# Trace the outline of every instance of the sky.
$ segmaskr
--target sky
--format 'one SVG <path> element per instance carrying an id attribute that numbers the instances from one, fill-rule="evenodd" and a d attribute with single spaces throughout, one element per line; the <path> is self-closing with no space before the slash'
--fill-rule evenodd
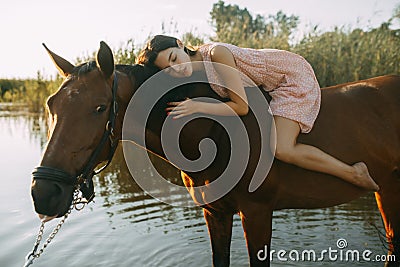
<path id="1" fill-rule="evenodd" d="M 214 3 L 219 0 L 201 0 L 197 1 L 179 0 L 164 1 L 160 0 L 115 0 L 111 1 L 97 0 L 69 0 L 65 1 L 47 0 L 3 0 L 0 4 L 0 37 L 0 78 L 35 78 L 39 70 L 45 77 L 51 77 L 56 74 L 56 70 L 41 44 L 44 43 L 55 52 L 73 63 L 77 57 L 85 56 L 98 49 L 100 41 L 105 41 L 114 49 L 121 47 L 127 40 L 133 39 L 140 48 L 150 35 L 161 33 L 161 25 L 165 22 L 167 30 L 175 30 L 174 26 L 169 25 L 171 21 L 177 24 L 178 33 L 169 33 L 177 37 L 181 34 L 190 31 L 207 38 L 213 32 L 210 22 L 210 12 Z M 396 6 L 400 5 L 400 0 L 225 0 L 225 4 L 237 4 L 241 8 L 246 8 L 253 14 L 258 14 L 266 16 L 277 13 L 280 9 L 286 14 L 299 16 L 301 22 L 298 34 L 306 32 L 310 25 L 319 25 L 320 30 L 330 30 L 336 26 L 369 27 L 375 27 L 386 21 L 391 17 Z"/>

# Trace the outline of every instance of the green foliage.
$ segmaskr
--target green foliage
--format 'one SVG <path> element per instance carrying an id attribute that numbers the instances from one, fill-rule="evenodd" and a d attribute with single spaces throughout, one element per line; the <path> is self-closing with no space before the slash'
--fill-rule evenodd
<path id="1" fill-rule="evenodd" d="M 49 81 L 44 79 L 40 72 L 37 73 L 37 78 L 33 80 L 26 80 L 24 84 L 25 90 L 21 96 L 22 101 L 27 104 L 29 108 L 32 112 L 44 112 L 45 108 L 45 104 L 47 99 L 50 95 L 56 91 L 62 79 L 59 77 L 54 80 Z"/>
<path id="2" fill-rule="evenodd" d="M 24 81 L 19 80 L 15 79 L 0 79 L 0 102 L 14 102 L 17 98 L 19 91 L 23 91 L 25 89 L 24 86 Z"/>
<path id="3" fill-rule="evenodd" d="M 188 33 L 183 34 L 181 38 L 180 38 L 185 45 L 190 46 L 198 46 L 202 44 L 204 44 L 204 40 L 202 37 L 198 36 L 197 36 L 191 32 L 186 32 Z"/>
<path id="4" fill-rule="evenodd" d="M 130 65 L 134 64 L 139 50 L 136 49 L 133 39 L 128 39 L 125 44 L 124 44 L 114 51 L 114 55 L 115 61 L 118 64 L 125 64 Z"/>
<path id="5" fill-rule="evenodd" d="M 210 13 L 212 25 L 216 33 L 211 41 L 225 42 L 243 47 L 260 48 L 274 48 L 292 51 L 305 57 L 311 64 L 322 87 L 363 79 L 386 74 L 399 74 L 400 60 L 400 30 L 389 29 L 393 20 L 400 17 L 400 5 L 396 8 L 392 19 L 384 23 L 380 27 L 366 31 L 361 29 L 347 30 L 343 28 L 336 28 L 331 32 L 320 33 L 317 26 L 298 43 L 293 44 L 291 36 L 298 28 L 299 18 L 293 15 L 289 16 L 280 11 L 276 14 L 266 17 L 259 15 L 252 15 L 246 8 L 242 9 L 236 5 L 225 4 L 222 0 L 214 5 Z"/>
<path id="6" fill-rule="evenodd" d="M 113 51 L 115 63 L 118 64 L 134 64 L 136 58 L 139 51 L 136 47 L 133 39 L 128 39 L 125 43 L 121 44 L 118 48 Z M 96 50 L 91 53 L 86 55 L 87 56 L 77 57 L 74 64 L 77 65 L 86 62 L 90 61 L 95 60 L 96 54 Z"/>
<path id="7" fill-rule="evenodd" d="M 274 48 L 288 50 L 301 55 L 307 59 L 313 67 L 321 87 L 388 74 L 400 74 L 400 30 L 391 29 L 392 24 L 396 21 L 400 22 L 400 4 L 393 12 L 393 17 L 378 27 L 367 30 L 338 28 L 328 32 L 319 32 L 317 26 L 297 43 L 293 42 L 292 35 L 296 33 L 299 22 L 299 17 L 292 15 L 287 15 L 280 11 L 274 15 L 263 16 L 258 14 L 253 14 L 245 8 L 241 8 L 237 5 L 231 5 L 220 1 L 214 4 L 210 13 L 212 25 L 215 31 L 211 41 L 225 42 L 243 47 L 260 48 Z M 39 71 L 36 79 L 21 80 L 11 79 L 0 79 L 0 101 L 26 103 L 31 111 L 40 112 L 44 110 L 44 104 L 47 97 L 56 91 L 61 83 L 61 76 L 46 81 Z M 114 50 L 115 64 L 134 64 L 136 57 L 140 50 L 135 44 L 133 39 L 129 39 Z M 180 35 L 180 39 L 187 45 L 197 46 L 204 43 L 204 38 L 196 34 L 194 30 Z M 172 21 L 168 23 L 162 23 L 162 30 L 164 34 L 169 34 L 179 37 L 177 22 Z M 75 64 L 95 59 L 95 51 L 82 57 L 77 58 Z"/>
<path id="8" fill-rule="evenodd" d="M 290 46 L 289 43 L 293 32 L 296 28 L 299 22 L 299 18 L 296 16 L 288 16 L 281 11 L 280 10 L 277 14 L 266 17 L 259 15 L 253 16 L 246 8 L 242 9 L 237 5 L 226 4 L 222 1 L 217 2 L 219 3 L 214 4 L 211 13 L 211 24 L 214 28 L 215 32 L 215 36 L 210 39 L 213 41 L 229 43 L 239 46 L 257 48 L 277 48 L 289 50 Z"/>
<path id="9" fill-rule="evenodd" d="M 367 31 L 356 29 L 349 31 L 337 28 L 333 31 L 321 34 L 311 33 L 307 36 L 298 44 L 292 48 L 293 51 L 305 57 L 313 67 L 321 86 L 326 86 L 388 74 L 400 74 L 400 68 L 399 63 L 400 61 L 400 30 L 390 30 L 388 23 L 384 23 L 378 28 Z"/>
<path id="10" fill-rule="evenodd" d="M 396 19 L 400 20 L 400 5 L 399 3 L 393 12 L 393 18 Z"/>
<path id="11" fill-rule="evenodd" d="M 5 102 L 22 103 L 27 105 L 28 109 L 32 112 L 39 113 L 44 112 L 45 103 L 48 96 L 55 92 L 61 82 L 60 76 L 53 80 L 46 80 L 39 71 L 36 78 L 37 79 L 16 80 L 14 79 L 10 80 L 4 79 L 0 80 L 0 86 L 2 89 L 7 88 L 9 89 L 4 93 L 0 99 L 0 102 Z"/>

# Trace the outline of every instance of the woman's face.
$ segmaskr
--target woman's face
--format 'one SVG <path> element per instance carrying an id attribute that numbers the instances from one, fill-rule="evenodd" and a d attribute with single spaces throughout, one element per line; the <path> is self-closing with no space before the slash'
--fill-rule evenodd
<path id="1" fill-rule="evenodd" d="M 179 40 L 178 43 L 179 47 L 171 47 L 159 52 L 156 59 L 153 63 L 159 68 L 165 70 L 165 72 L 174 77 L 188 77 L 192 75 L 193 70 L 190 57 L 184 50 L 184 46 Z"/>

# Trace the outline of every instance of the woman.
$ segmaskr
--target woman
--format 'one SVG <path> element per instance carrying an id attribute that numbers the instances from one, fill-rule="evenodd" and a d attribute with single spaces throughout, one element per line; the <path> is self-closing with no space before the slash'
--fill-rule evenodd
<path id="1" fill-rule="evenodd" d="M 249 77 L 256 85 L 261 86 L 270 93 L 272 99 L 270 105 L 274 117 L 277 137 L 275 157 L 282 161 L 296 165 L 303 168 L 333 175 L 353 184 L 368 190 L 378 191 L 379 187 L 370 176 L 366 164 L 360 161 L 351 166 L 344 163 L 313 146 L 297 143 L 297 138 L 300 132 L 307 133 L 311 131 L 320 107 L 321 90 L 312 68 L 308 62 L 300 56 L 287 51 L 272 49 L 265 49 L 259 50 L 239 47 L 223 43 L 204 44 L 194 50 L 186 48 L 181 41 L 173 37 L 161 35 L 155 35 L 137 57 L 137 63 L 151 66 L 163 69 L 173 77 L 189 77 L 193 71 L 205 70 L 212 89 L 222 97 L 228 97 L 230 101 L 223 103 L 210 103 L 188 100 L 171 103 L 167 110 L 174 120 L 195 113 L 205 113 L 224 116 L 239 115 L 246 115 L 248 111 L 248 104 L 244 88 L 246 81 L 245 77 Z M 195 64 L 195 62 L 210 62 L 215 63 L 210 68 L 208 64 Z M 225 86 L 217 86 L 221 83 Z"/>

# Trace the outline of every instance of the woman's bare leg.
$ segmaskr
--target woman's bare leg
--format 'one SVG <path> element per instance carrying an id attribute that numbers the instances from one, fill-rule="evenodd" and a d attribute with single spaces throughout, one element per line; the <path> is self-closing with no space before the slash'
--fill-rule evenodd
<path id="1" fill-rule="evenodd" d="M 297 138 L 300 132 L 300 127 L 298 122 L 278 116 L 274 116 L 275 120 L 276 134 L 277 138 L 276 143 L 276 150 L 275 157 L 285 162 L 296 165 L 303 168 L 333 175 L 353 184 L 364 188 L 376 191 L 379 190 L 379 187 L 370 176 L 366 165 L 361 162 L 357 163 L 352 166 L 348 165 L 313 146 L 297 143 Z"/>

